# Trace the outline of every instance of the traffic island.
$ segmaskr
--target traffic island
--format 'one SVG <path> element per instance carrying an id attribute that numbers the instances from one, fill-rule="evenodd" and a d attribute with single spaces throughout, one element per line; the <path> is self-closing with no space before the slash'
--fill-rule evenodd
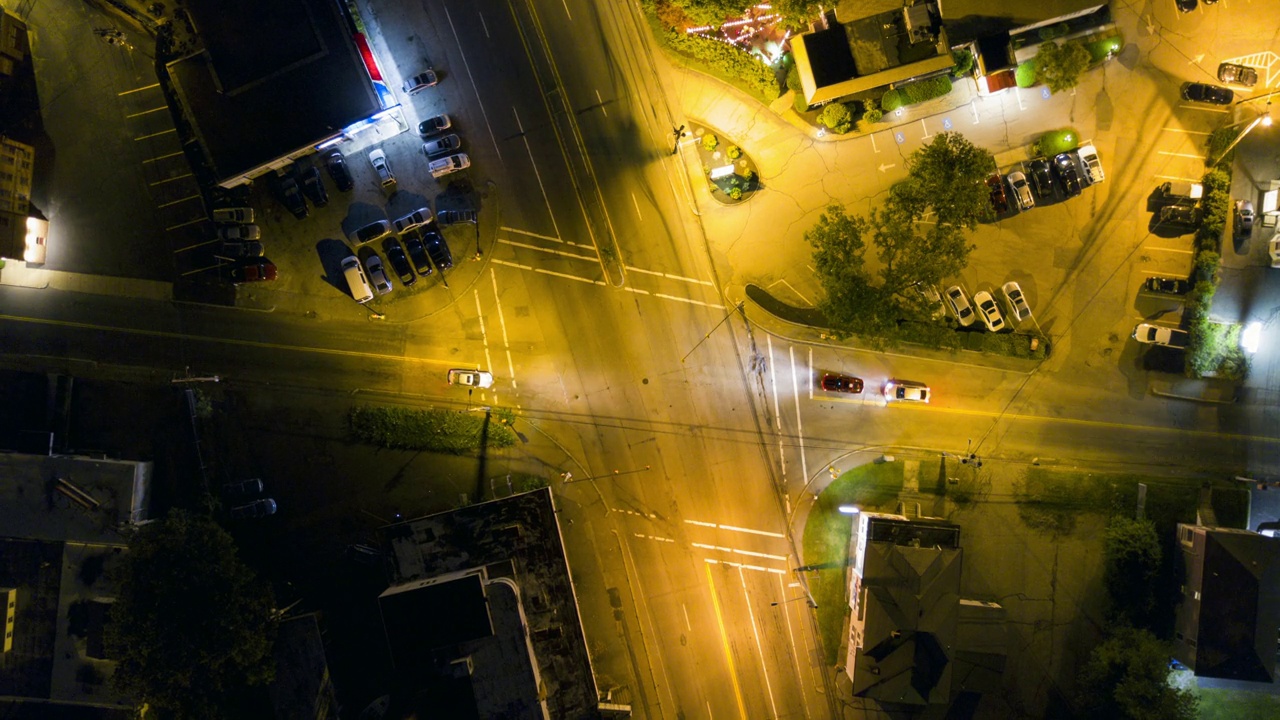
<path id="1" fill-rule="evenodd" d="M 753 160 L 737 145 L 731 143 L 710 128 L 692 123 L 690 129 L 697 142 L 692 144 L 697 148 L 700 164 L 708 183 L 712 198 L 724 205 L 736 205 L 748 201 L 760 187 L 758 169 Z"/>

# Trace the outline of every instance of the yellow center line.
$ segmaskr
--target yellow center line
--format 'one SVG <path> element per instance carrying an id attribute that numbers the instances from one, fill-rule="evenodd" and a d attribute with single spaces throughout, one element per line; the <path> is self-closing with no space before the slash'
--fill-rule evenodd
<path id="1" fill-rule="evenodd" d="M 741 718 L 746 720 L 747 716 L 744 702 L 724 623 L 722 612 L 711 573 L 710 564 L 705 564 L 705 568 L 713 602 L 713 605 L 719 626 L 723 645 L 729 666 L 731 678 Z"/>

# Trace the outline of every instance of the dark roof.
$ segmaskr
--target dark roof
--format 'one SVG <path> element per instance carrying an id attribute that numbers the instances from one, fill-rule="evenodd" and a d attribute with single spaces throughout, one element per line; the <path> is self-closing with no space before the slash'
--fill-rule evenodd
<path id="1" fill-rule="evenodd" d="M 52 678 L 55 656 L 54 645 L 57 631 L 63 544 L 0 537 L 0 587 L 17 588 L 19 592 L 19 606 L 14 638 L 14 651 L 6 654 L 0 668 L 0 696 L 10 696 L 47 699 L 52 695 Z"/>
<path id="2" fill-rule="evenodd" d="M 938 4 L 942 20 L 953 43 L 960 44 L 991 34 L 1005 33 L 1084 11 L 1107 7 L 1105 0 L 1038 0 L 1031 2 L 1024 0 L 946 0 Z"/>
<path id="3" fill-rule="evenodd" d="M 1275 539 L 1248 532 L 1206 531 L 1195 669 L 1196 676 L 1269 683 L 1274 679 L 1277 630 L 1280 625 L 1280 557 Z"/>
<path id="4" fill-rule="evenodd" d="M 378 599 L 394 664 L 399 669 L 416 666 L 428 656 L 429 651 L 491 636 L 493 629 L 479 574 L 471 573 L 457 579 L 441 582 L 423 581 L 389 590 Z"/>
<path id="5" fill-rule="evenodd" d="M 799 36 L 794 40 L 803 42 L 807 50 L 816 87 L 823 87 L 846 80 L 858 74 L 850 48 L 844 25 L 836 23 L 827 29 Z"/>
<path id="6" fill-rule="evenodd" d="M 333 136 L 343 128 L 383 110 L 353 39 L 349 21 L 341 14 L 340 3 L 329 0 L 188 0 L 186 7 L 205 50 L 168 64 L 169 75 L 186 117 L 218 179 L 232 178 L 280 157 Z"/>
<path id="7" fill-rule="evenodd" d="M 277 638 L 273 646 L 273 656 L 275 664 L 275 677 L 268 689 L 277 718 L 306 718 L 310 720 L 336 720 L 337 706 L 317 614 L 311 613 L 283 620 L 279 625 Z"/>

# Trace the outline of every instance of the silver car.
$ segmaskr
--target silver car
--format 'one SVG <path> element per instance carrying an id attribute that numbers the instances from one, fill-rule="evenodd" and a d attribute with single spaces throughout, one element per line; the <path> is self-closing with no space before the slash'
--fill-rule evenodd
<path id="1" fill-rule="evenodd" d="M 1020 211 L 1027 211 L 1035 206 L 1035 202 L 1025 174 L 1019 171 L 1009 173 L 1006 177 L 1010 186 L 1016 203 Z"/>
<path id="2" fill-rule="evenodd" d="M 947 302 L 961 327 L 968 327 L 972 325 L 975 319 L 975 313 L 963 289 L 958 285 L 954 285 L 946 289 L 945 296 Z"/>
<path id="3" fill-rule="evenodd" d="M 991 294 L 986 291 L 979 291 L 973 298 L 983 322 L 989 331 L 998 332 L 1005 329 L 1006 325 L 999 308 Z"/>
<path id="4" fill-rule="evenodd" d="M 393 287 L 388 277 L 385 273 L 384 266 L 380 257 L 375 254 L 371 254 L 365 261 L 365 265 L 368 277 L 375 290 L 380 295 L 384 295 L 392 291 Z"/>
<path id="5" fill-rule="evenodd" d="M 1002 285 L 1001 291 L 1005 298 L 1013 318 L 1020 323 L 1025 321 L 1031 317 L 1031 311 L 1027 302 L 1017 282 L 1011 281 Z"/>

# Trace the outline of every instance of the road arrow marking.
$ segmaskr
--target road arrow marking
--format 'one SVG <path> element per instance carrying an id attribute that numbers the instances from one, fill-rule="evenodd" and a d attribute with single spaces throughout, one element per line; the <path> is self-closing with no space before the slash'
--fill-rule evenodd
<path id="1" fill-rule="evenodd" d="M 896 166 L 896 164 L 881 164 L 879 167 L 879 171 L 883 173 L 888 169 Z"/>

